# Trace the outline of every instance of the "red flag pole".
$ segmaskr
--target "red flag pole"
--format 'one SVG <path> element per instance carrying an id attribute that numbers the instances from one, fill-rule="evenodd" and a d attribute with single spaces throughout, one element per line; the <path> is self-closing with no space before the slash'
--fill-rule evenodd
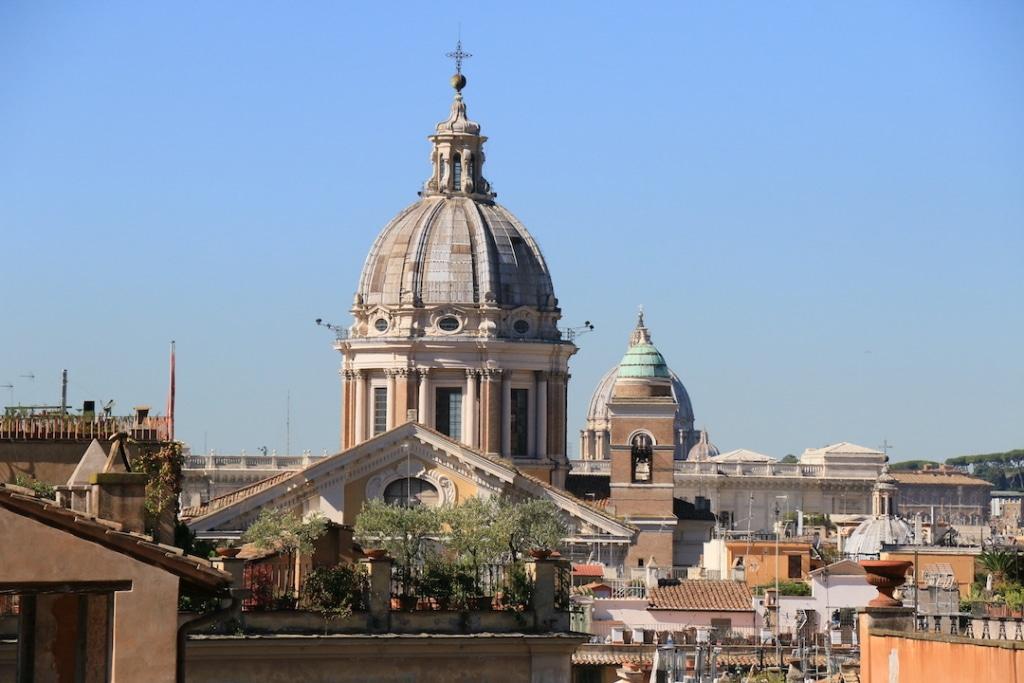
<path id="1" fill-rule="evenodd" d="M 174 419 L 175 397 L 175 342 L 172 340 L 170 344 L 170 362 L 169 389 L 167 401 L 168 433 L 169 440 L 174 441 Z"/>

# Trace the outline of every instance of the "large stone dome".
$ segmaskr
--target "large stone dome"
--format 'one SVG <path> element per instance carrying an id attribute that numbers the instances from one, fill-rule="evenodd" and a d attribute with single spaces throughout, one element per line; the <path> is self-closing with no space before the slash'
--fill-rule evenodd
<path id="1" fill-rule="evenodd" d="M 471 197 L 438 194 L 426 197 L 406 208 L 382 230 L 368 254 L 360 277 L 358 295 L 363 305 L 395 307 L 403 305 L 427 306 L 495 304 L 503 308 L 527 307 L 550 310 L 556 306 L 551 277 L 538 245 L 523 225 L 506 209 L 495 203 Z"/>
<path id="2" fill-rule="evenodd" d="M 465 78 L 456 73 L 456 92 L 448 118 L 438 123 L 432 136 L 431 174 L 420 191 L 420 199 L 400 212 L 378 235 L 366 258 L 351 310 L 354 321 L 347 334 L 354 338 L 379 338 L 386 340 L 413 337 L 492 339 L 534 341 L 561 341 L 561 334 L 557 326 L 561 316 L 548 267 L 535 240 L 515 216 L 495 202 L 495 193 L 483 174 L 485 136 L 480 134 L 480 125 L 469 119 L 460 88 L 465 85 Z"/>
<path id="3" fill-rule="evenodd" d="M 592 396 L 589 405 L 587 415 L 587 425 L 596 428 L 607 428 L 608 418 L 608 403 L 611 399 L 614 386 L 620 371 L 620 365 L 616 365 L 604 374 Z M 668 372 L 672 395 L 679 407 L 676 414 L 676 429 L 689 429 L 693 427 L 694 417 L 691 402 L 686 389 L 678 375 L 669 368 Z"/>

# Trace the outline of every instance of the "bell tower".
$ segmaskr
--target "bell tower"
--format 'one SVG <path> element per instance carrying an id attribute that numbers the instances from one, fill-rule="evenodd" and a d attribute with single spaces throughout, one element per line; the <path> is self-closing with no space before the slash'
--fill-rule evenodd
<path id="1" fill-rule="evenodd" d="M 640 529 L 639 538 L 627 554 L 627 567 L 643 567 L 653 559 L 660 566 L 671 566 L 673 562 L 673 535 L 677 521 L 673 511 L 675 427 L 678 404 L 672 393 L 672 378 L 664 359 L 652 343 L 641 312 L 630 342 L 630 347 L 620 364 L 608 404 L 611 466 L 610 489 L 610 506 L 616 514 Z"/>

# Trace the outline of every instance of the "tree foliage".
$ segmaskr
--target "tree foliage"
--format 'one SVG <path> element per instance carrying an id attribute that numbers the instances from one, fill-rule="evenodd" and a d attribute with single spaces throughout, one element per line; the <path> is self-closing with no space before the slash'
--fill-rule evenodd
<path id="1" fill-rule="evenodd" d="M 808 583 L 801 581 L 790 581 L 780 581 L 778 585 L 779 595 L 784 596 L 811 596 L 811 588 Z M 755 595 L 763 595 L 766 589 L 775 589 L 775 583 L 770 583 L 754 587 L 753 591 Z"/>
<path id="2" fill-rule="evenodd" d="M 906 461 L 894 462 L 889 465 L 891 471 L 919 471 L 924 469 L 927 467 L 939 467 L 940 463 L 935 461 L 923 460 L 908 460 Z"/>
<path id="3" fill-rule="evenodd" d="M 309 552 L 313 547 L 314 542 L 326 532 L 327 519 L 318 512 L 305 519 L 293 512 L 287 512 L 277 509 L 263 508 L 256 520 L 241 537 L 244 542 L 251 543 L 259 549 L 292 555 L 296 552 Z"/>
<path id="4" fill-rule="evenodd" d="M 1006 452 L 960 456 L 947 459 L 945 464 L 967 470 L 972 474 L 988 481 L 1000 489 L 1009 489 L 1024 490 L 1024 449 L 1014 449 Z"/>
<path id="5" fill-rule="evenodd" d="M 442 520 L 438 509 L 420 505 L 412 506 L 391 505 L 381 500 L 364 501 L 362 509 L 356 519 L 354 534 L 356 539 L 366 548 L 383 548 L 393 557 L 398 565 L 403 568 L 410 568 L 423 560 L 427 539 L 440 533 Z"/>
<path id="6" fill-rule="evenodd" d="M 555 550 L 568 532 L 567 526 L 562 520 L 555 505 L 551 501 L 536 499 L 520 502 L 502 499 L 499 504 L 499 517 L 495 531 L 500 538 L 502 546 L 509 552 L 511 561 L 515 562 L 527 552 L 533 549 Z"/>
<path id="7" fill-rule="evenodd" d="M 181 491 L 180 484 L 184 459 L 182 442 L 168 441 L 155 446 L 133 442 L 130 452 L 130 466 L 133 472 L 141 472 L 147 476 L 145 495 L 146 526 L 151 530 L 157 528 L 159 521 L 165 514 L 170 515 L 176 511 L 177 498 Z M 168 518 L 173 521 L 174 515 Z"/>

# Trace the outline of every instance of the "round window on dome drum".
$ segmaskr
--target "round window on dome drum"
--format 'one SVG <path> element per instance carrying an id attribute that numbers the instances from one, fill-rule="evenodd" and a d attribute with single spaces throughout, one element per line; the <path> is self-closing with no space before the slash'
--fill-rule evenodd
<path id="1" fill-rule="evenodd" d="M 387 331 L 389 327 L 389 322 L 384 318 L 379 318 L 374 322 L 374 326 L 377 331 L 382 333 Z"/>
<path id="2" fill-rule="evenodd" d="M 458 330 L 460 326 L 460 321 L 456 318 L 451 316 L 447 316 L 440 319 L 437 324 L 438 328 L 445 332 L 454 332 Z"/>
<path id="3" fill-rule="evenodd" d="M 513 325 L 514 331 L 518 334 L 524 335 L 530 331 L 530 325 L 528 321 L 521 319 L 515 321 Z"/>

